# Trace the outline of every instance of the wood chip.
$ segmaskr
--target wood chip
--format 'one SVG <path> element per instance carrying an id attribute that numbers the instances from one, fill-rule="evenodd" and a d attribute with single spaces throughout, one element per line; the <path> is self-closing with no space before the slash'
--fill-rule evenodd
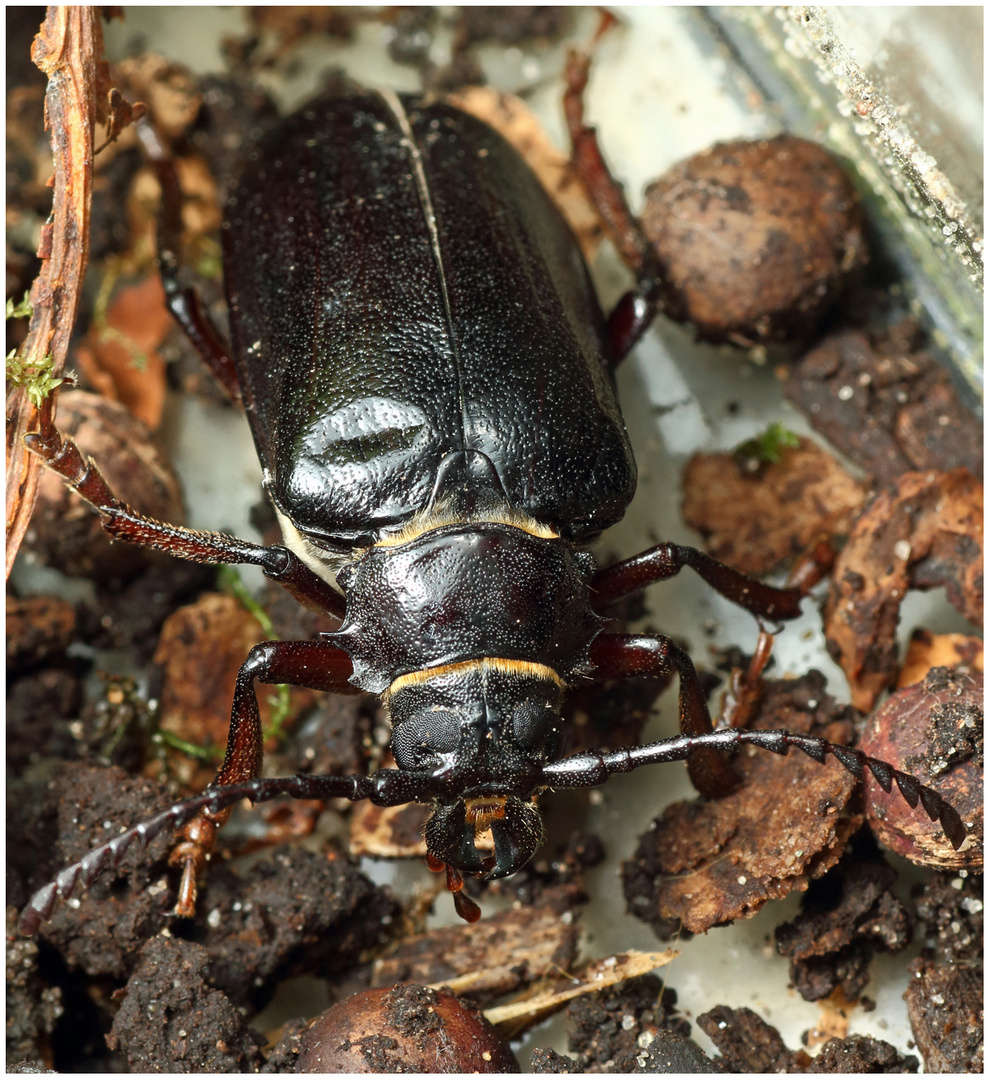
<path id="1" fill-rule="evenodd" d="M 566 985 L 544 989 L 532 997 L 485 1010 L 484 1016 L 494 1025 L 505 1025 L 525 1018 L 531 1024 L 558 1010 L 571 1000 L 582 995 L 596 992 L 667 965 L 680 955 L 675 949 L 659 952 L 647 952 L 633 951 L 590 962 L 579 969 Z"/>

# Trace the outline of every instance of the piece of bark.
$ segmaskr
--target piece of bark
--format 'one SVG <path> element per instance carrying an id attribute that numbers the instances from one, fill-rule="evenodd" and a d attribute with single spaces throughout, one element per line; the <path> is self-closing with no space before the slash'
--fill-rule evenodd
<path id="1" fill-rule="evenodd" d="M 913 928 L 910 915 L 890 891 L 896 879 L 895 871 L 879 858 L 854 857 L 845 857 L 826 877 L 812 884 L 802 901 L 802 913 L 795 919 L 778 927 L 775 933 L 778 952 L 791 958 L 791 978 L 802 997 L 809 1001 L 827 999 L 840 985 L 847 1000 L 857 1001 L 869 978 L 871 962 L 876 949 L 901 950 L 911 942 Z"/>
<path id="2" fill-rule="evenodd" d="M 808 887 L 808 881 L 825 873 L 839 859 L 849 837 L 862 825 L 862 813 L 850 803 L 857 781 L 836 761 L 821 765 L 795 750 L 783 758 L 749 747 L 733 760 L 742 782 L 739 788 L 725 798 L 676 803 L 666 809 L 641 839 L 634 858 L 623 865 L 624 889 L 630 913 L 650 923 L 661 938 L 669 937 L 674 919 L 692 934 L 755 913 L 768 901 Z M 755 728 L 782 729 L 819 736 L 847 745 L 853 737 L 853 711 L 837 704 L 825 691 L 825 678 L 815 671 L 800 679 L 766 683 Z"/>
<path id="3" fill-rule="evenodd" d="M 881 484 L 895 482 L 904 471 L 929 469 L 948 470 L 962 465 L 981 478 L 983 469 L 982 427 L 978 419 L 959 401 L 947 376 L 929 354 L 918 349 L 908 321 L 880 337 L 871 338 L 861 331 L 844 331 L 828 337 L 793 368 L 786 395 L 806 413 L 815 429 Z"/>
<path id="4" fill-rule="evenodd" d="M 730 1072 L 755 1073 L 775 1073 L 803 1071 L 799 1065 L 808 1063 L 808 1056 L 802 1051 L 795 1052 L 788 1049 L 777 1030 L 748 1008 L 733 1009 L 726 1006 L 717 1006 L 697 1018 L 698 1025 L 712 1040 L 721 1055 L 722 1063 Z"/>
<path id="5" fill-rule="evenodd" d="M 836 561 L 823 613 L 829 652 L 847 675 L 853 704 L 863 712 L 871 710 L 881 693 L 895 682 L 898 668 L 896 631 L 901 603 L 907 590 L 945 587 L 949 601 L 972 623 L 983 622 L 983 485 L 963 468 L 945 472 L 909 472 L 880 494 L 866 507 L 852 528 L 850 539 Z"/>
<path id="6" fill-rule="evenodd" d="M 80 301 L 89 252 L 94 134 L 98 114 L 97 91 L 101 76 L 105 75 L 100 8 L 93 6 L 51 6 L 31 51 L 33 61 L 49 78 L 45 102 L 45 123 L 50 132 L 54 159 L 54 189 L 51 222 L 45 228 L 39 253 L 44 262 L 31 290 L 32 313 L 27 339 L 17 352 L 27 366 L 38 366 L 51 356 L 51 377 L 61 378 Z M 10 571 L 34 509 L 41 463 L 24 445 L 24 435 L 39 428 L 39 410 L 31 403 L 25 386 L 19 386 L 8 395 L 6 406 L 6 575 Z M 44 407 L 47 416 L 54 416 L 50 395 Z"/>
<path id="7" fill-rule="evenodd" d="M 405 939 L 392 954 L 375 962 L 372 977 L 372 986 L 387 986 L 399 982 L 411 982 L 448 985 L 456 993 L 465 994 L 484 1004 L 499 995 L 516 991 L 548 975 L 570 969 L 576 956 L 579 927 L 575 919 L 563 917 L 581 902 L 584 893 L 573 885 L 546 891 L 539 907 L 519 906 L 488 917 L 476 924 L 446 927 Z"/>
<path id="8" fill-rule="evenodd" d="M 810 440 L 801 438 L 798 446 L 784 449 L 779 462 L 769 463 L 755 472 L 744 469 L 733 454 L 696 454 L 687 464 L 682 480 L 684 521 L 705 536 L 705 550 L 718 560 L 753 576 L 764 576 L 797 557 L 820 535 L 845 534 L 866 496 L 865 485 L 851 477 L 838 461 Z"/>
<path id="9" fill-rule="evenodd" d="M 927 1072 L 961 1073 L 966 1072 L 983 1073 L 983 985 L 982 972 L 964 965 L 934 963 L 921 958 L 910 964 L 911 981 L 905 994 L 912 1030 Z"/>

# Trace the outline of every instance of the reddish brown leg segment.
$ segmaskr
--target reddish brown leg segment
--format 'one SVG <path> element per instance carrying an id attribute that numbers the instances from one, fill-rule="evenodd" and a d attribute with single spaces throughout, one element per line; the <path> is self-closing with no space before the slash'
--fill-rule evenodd
<path id="1" fill-rule="evenodd" d="M 595 678 L 661 677 L 676 668 L 679 678 L 679 716 L 681 733 L 687 735 L 700 735 L 712 732 L 713 728 L 705 693 L 691 658 L 668 638 L 617 634 L 598 636 L 591 646 L 590 657 L 595 667 Z M 707 797 L 714 798 L 726 795 L 738 785 L 738 778 L 721 751 L 708 747 L 690 751 L 687 757 L 689 775 L 697 790 Z"/>
<path id="2" fill-rule="evenodd" d="M 96 466 L 85 459 L 72 440 L 65 439 L 50 425 L 47 431 L 29 434 L 25 438 L 26 445 L 50 467 L 64 477 L 68 484 L 100 514 L 104 529 L 115 538 L 165 551 L 178 557 L 201 563 L 259 565 L 266 575 L 316 607 L 343 618 L 345 609 L 344 598 L 286 548 L 276 545 L 266 547 L 219 533 L 197 531 L 160 522 L 136 513 L 115 497 Z"/>
<path id="3" fill-rule="evenodd" d="M 771 657 L 774 639 L 773 635 L 761 629 L 754 652 L 747 669 L 734 668 L 730 677 L 729 686 L 723 698 L 720 720 L 720 727 L 744 728 L 753 716 L 762 697 L 763 688 L 762 675 Z"/>
<path id="4" fill-rule="evenodd" d="M 236 681 L 224 761 L 211 787 L 227 786 L 252 779 L 260 772 L 263 756 L 263 736 L 255 681 L 271 684 L 284 683 L 328 692 L 359 693 L 348 681 L 352 671 L 350 659 L 340 648 L 322 641 L 300 642 L 271 641 L 254 646 L 241 668 Z M 232 812 L 229 808 L 214 814 L 204 812 L 184 827 L 170 858 L 170 864 L 183 867 L 175 911 L 178 916 L 194 916 L 198 876 L 209 860 L 217 832 Z"/>
<path id="5" fill-rule="evenodd" d="M 182 286 L 178 280 L 182 231 L 181 213 L 183 197 L 172 157 L 152 125 L 145 120 L 136 126 L 144 151 L 158 178 L 162 191 L 158 231 L 158 266 L 169 310 L 200 356 L 213 373 L 233 402 L 241 404 L 239 381 L 229 345 L 213 324 L 194 289 Z"/>
<path id="6" fill-rule="evenodd" d="M 639 589 L 674 576 L 686 566 L 694 570 L 721 595 L 761 618 L 790 619 L 800 615 L 800 602 L 804 594 L 801 588 L 777 588 L 770 586 L 716 561 L 697 549 L 671 543 L 663 543 L 636 556 L 599 571 L 591 580 L 592 603 L 596 611 L 601 611 Z"/>
<path id="7" fill-rule="evenodd" d="M 637 278 L 636 289 L 622 297 L 609 317 L 608 326 L 613 367 L 620 362 L 648 327 L 662 304 L 664 289 L 663 272 L 653 248 L 629 206 L 621 186 L 611 175 L 600 148 L 595 130 L 584 124 L 583 94 L 587 85 L 590 62 L 589 55 L 571 51 L 565 71 L 566 88 L 564 106 L 572 147 L 572 166 L 587 190 L 612 242 Z"/>

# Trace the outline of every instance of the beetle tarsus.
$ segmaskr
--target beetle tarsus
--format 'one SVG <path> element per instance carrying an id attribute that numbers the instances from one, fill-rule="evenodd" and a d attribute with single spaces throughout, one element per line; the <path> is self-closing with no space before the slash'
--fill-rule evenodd
<path id="1" fill-rule="evenodd" d="M 169 859 L 170 866 L 183 868 L 173 913 L 178 917 L 193 918 L 195 913 L 199 879 L 210 861 L 218 829 L 229 815 L 229 810 L 215 816 L 202 813 L 183 828 L 179 842 L 174 846 Z"/>

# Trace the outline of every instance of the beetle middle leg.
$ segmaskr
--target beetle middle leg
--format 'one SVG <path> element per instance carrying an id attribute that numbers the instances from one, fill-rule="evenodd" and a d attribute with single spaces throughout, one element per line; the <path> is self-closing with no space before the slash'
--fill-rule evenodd
<path id="1" fill-rule="evenodd" d="M 210 788 L 225 787 L 253 779 L 260 772 L 263 756 L 263 735 L 255 682 L 274 684 L 284 683 L 326 692 L 353 693 L 360 692 L 348 682 L 352 672 L 351 660 L 343 650 L 324 641 L 269 641 L 255 645 L 240 668 L 235 686 L 225 758 Z M 189 918 L 194 915 L 197 877 L 208 861 L 217 831 L 232 813 L 230 808 L 214 813 L 205 811 L 184 827 L 170 858 L 171 864 L 183 867 L 175 913 Z"/>
<path id="2" fill-rule="evenodd" d="M 679 719 L 681 733 L 685 735 L 706 735 L 714 731 L 705 692 L 690 656 L 666 637 L 617 634 L 602 634 L 592 643 L 590 654 L 597 679 L 664 676 L 674 667 L 679 675 Z M 738 777 L 722 752 L 708 746 L 689 752 L 687 759 L 689 776 L 696 789 L 707 797 L 716 798 L 729 794 L 738 784 Z"/>
<path id="3" fill-rule="evenodd" d="M 667 542 L 598 572 L 591 581 L 592 605 L 599 613 L 636 590 L 677 575 L 686 566 L 694 570 L 720 594 L 762 619 L 790 619 L 800 615 L 800 603 L 806 591 L 803 587 L 774 588 L 718 562 L 697 549 Z M 592 658 L 604 666 L 603 677 L 637 674 L 662 674 L 675 665 L 680 675 L 680 730 L 685 735 L 700 735 L 714 730 L 705 697 L 691 659 L 666 638 L 614 641 L 608 636 L 598 639 L 592 647 Z M 759 676 L 768 661 L 773 637 L 763 627 L 750 671 L 734 681 L 728 704 L 730 726 L 740 725 L 759 697 Z M 717 750 L 692 751 L 688 758 L 689 775 L 696 788 L 707 797 L 725 796 L 736 784 L 735 773 Z"/>

